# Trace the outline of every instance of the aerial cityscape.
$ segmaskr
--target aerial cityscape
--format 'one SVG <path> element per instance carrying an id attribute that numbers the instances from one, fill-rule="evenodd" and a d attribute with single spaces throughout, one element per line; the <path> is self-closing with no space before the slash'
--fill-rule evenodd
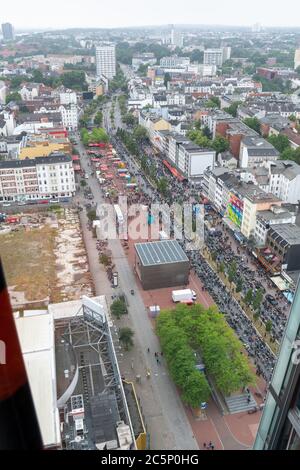
<path id="1" fill-rule="evenodd" d="M 193 0 L 187 0 L 184 12 L 174 1 L 141 5 L 135 0 L 113 0 L 107 13 L 93 0 L 61 6 L 60 14 L 46 17 L 35 0 L 29 0 L 27 10 L 16 1 L 1 10 L 0 53 L 0 449 L 97 450 L 130 460 L 101 461 L 134 466 L 136 451 L 152 451 L 153 464 L 181 463 L 179 450 L 200 459 L 204 451 L 300 450 L 300 40 L 300 6 L 292 0 L 288 11 L 278 12 L 255 1 L 248 17 L 231 9 L 232 1 L 202 8 Z M 52 7 L 58 13 L 61 4 L 54 0 Z"/>

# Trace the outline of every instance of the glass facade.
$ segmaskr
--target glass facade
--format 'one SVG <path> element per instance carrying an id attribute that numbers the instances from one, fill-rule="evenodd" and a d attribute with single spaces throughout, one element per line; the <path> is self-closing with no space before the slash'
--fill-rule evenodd
<path id="1" fill-rule="evenodd" d="M 254 445 L 254 450 L 293 449 L 300 449 L 300 344 L 300 285 L 298 281 L 298 284 L 285 332 L 283 338 L 277 363 L 275 367 L 265 406 Z"/>

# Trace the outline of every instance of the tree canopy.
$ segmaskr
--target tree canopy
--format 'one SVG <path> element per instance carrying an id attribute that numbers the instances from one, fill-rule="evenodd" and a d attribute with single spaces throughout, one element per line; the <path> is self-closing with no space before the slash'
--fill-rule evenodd
<path id="1" fill-rule="evenodd" d="M 260 121 L 255 117 L 251 118 L 245 118 L 243 122 L 249 127 L 254 130 L 259 134 L 260 134 Z"/>
<path id="2" fill-rule="evenodd" d="M 254 383 L 254 376 L 250 368 L 247 358 L 241 353 L 242 345 L 231 328 L 227 324 L 223 316 L 213 307 L 206 310 L 199 303 L 193 306 L 178 305 L 174 310 L 163 310 L 157 320 L 157 331 L 173 380 L 183 389 L 183 398 L 188 404 L 207 400 L 208 388 L 205 375 L 201 375 L 201 382 L 196 380 L 195 376 L 197 357 L 200 356 L 205 366 L 205 370 L 214 380 L 219 390 L 226 396 L 249 384 Z M 190 383 L 194 384 L 193 392 L 189 392 L 188 387 Z"/>

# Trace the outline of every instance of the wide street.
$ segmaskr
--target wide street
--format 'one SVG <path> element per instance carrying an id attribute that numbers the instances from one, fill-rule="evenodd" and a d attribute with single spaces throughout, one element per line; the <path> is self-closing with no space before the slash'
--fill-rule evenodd
<path id="1" fill-rule="evenodd" d="M 146 423 L 150 436 L 150 443 L 151 449 L 199 449 L 177 390 L 168 375 L 164 362 L 158 368 L 154 356 L 154 351 L 160 351 L 159 343 L 153 329 L 142 299 L 140 295 L 133 271 L 129 263 L 119 240 L 114 240 L 109 242 L 109 247 L 112 251 L 114 263 L 119 274 L 119 281 L 120 287 L 129 300 L 129 319 L 135 334 L 134 338 L 135 346 L 132 352 L 124 354 L 120 363 L 121 372 L 127 378 L 134 379 L 136 375 L 141 375 L 141 384 L 136 386 Z M 96 288 L 96 292 L 109 294 L 108 287 L 103 278 L 104 270 L 97 266 L 98 262 L 92 240 L 87 228 L 86 219 L 82 215 L 84 237 L 89 259 L 91 263 L 91 272 Z M 100 186 L 95 177 L 89 176 L 88 183 L 96 203 L 103 201 Z M 77 145 L 81 156 L 81 163 L 83 170 L 90 174 L 90 170 L 84 147 L 81 143 Z M 146 372 L 148 368 L 152 371 L 150 379 L 146 379 Z M 130 295 L 131 288 L 135 290 L 135 296 Z M 146 351 L 150 347 L 150 354 Z"/>

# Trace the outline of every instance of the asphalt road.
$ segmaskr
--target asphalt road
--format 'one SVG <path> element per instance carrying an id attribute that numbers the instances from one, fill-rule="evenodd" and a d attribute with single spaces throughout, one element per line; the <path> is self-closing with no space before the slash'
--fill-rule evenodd
<path id="1" fill-rule="evenodd" d="M 153 353 L 160 350 L 159 342 L 154 332 L 137 285 L 135 277 L 119 240 L 114 240 L 109 243 L 112 251 L 115 265 L 119 275 L 119 285 L 129 300 L 129 313 L 135 334 L 135 356 L 134 360 L 136 371 L 142 378 L 142 384 L 139 388 L 138 393 L 141 400 L 144 416 L 151 438 L 151 449 L 188 449 L 195 450 L 199 448 L 193 433 L 177 390 L 167 372 L 164 362 L 158 368 L 154 360 Z M 95 178 L 91 176 L 87 180 L 94 198 L 95 202 L 99 203 L 103 200 L 99 184 Z M 89 173 L 88 161 L 85 152 L 84 146 L 80 142 L 78 149 L 83 157 L 81 161 L 82 168 Z M 151 371 L 151 377 L 147 380 L 145 376 L 148 367 Z M 99 283 L 97 273 L 94 273 L 94 283 Z M 135 292 L 134 297 L 130 293 L 132 288 Z M 147 352 L 149 346 L 151 353 Z"/>

